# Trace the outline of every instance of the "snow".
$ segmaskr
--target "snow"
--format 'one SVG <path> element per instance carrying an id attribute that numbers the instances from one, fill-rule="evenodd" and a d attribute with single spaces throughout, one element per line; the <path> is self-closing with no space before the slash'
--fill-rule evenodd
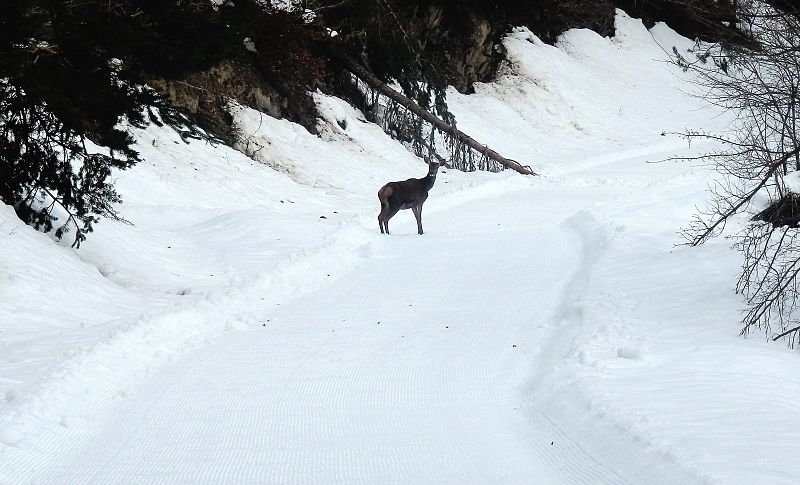
<path id="1" fill-rule="evenodd" d="M 619 11 L 615 39 L 580 30 L 568 31 L 555 46 L 545 45 L 523 28 L 505 38 L 510 61 L 496 82 L 477 85 L 475 95 L 447 94 L 461 129 L 501 153 L 533 167 L 542 177 L 441 170 L 424 210 L 425 236 L 418 236 L 409 210 L 392 219 L 393 236 L 379 235 L 377 189 L 386 182 L 426 174 L 424 163 L 341 100 L 314 93 L 321 116 L 318 137 L 293 124 L 238 106 L 233 114 L 244 139 L 238 150 L 194 140 L 186 143 L 168 129 L 152 126 L 135 133 L 144 162 L 115 176 L 129 225 L 104 220 L 77 251 L 20 223 L 9 206 L 0 205 L 0 483 L 798 483 L 800 466 L 794 456 L 800 434 L 790 425 L 800 394 L 799 355 L 777 343 L 738 337 L 740 298 L 732 292 L 740 260 L 722 238 L 698 248 L 679 247 L 678 231 L 705 197 L 706 169 L 662 160 L 714 147 L 689 146 L 672 133 L 690 129 L 723 130 L 731 120 L 693 98 L 687 74 L 663 61 L 674 44 L 681 51 L 693 45 L 661 23 L 649 30 Z"/>

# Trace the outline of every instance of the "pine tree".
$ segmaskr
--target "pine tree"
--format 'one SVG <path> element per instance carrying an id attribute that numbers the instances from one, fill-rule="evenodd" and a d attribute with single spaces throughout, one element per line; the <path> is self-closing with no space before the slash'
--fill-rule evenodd
<path id="1" fill-rule="evenodd" d="M 22 220 L 48 232 L 55 228 L 56 238 L 74 231 L 74 246 L 79 246 L 101 216 L 121 220 L 114 207 L 121 200 L 111 181 L 112 170 L 127 169 L 140 160 L 132 145 L 132 138 L 120 121 L 139 127 L 145 123 L 145 113 L 153 113 L 152 107 L 160 108 L 160 120 L 197 136 L 202 132 L 181 125 L 186 119 L 146 85 L 148 78 L 177 79 L 189 72 L 208 68 L 221 60 L 241 54 L 244 31 L 265 13 L 256 0 L 243 0 L 220 7 L 209 1 L 190 2 L 149 0 L 4 0 L 0 5 L 0 188 L 1 201 L 14 207 Z"/>
<path id="2" fill-rule="evenodd" d="M 112 169 L 129 167 L 138 160 L 138 155 L 131 147 L 131 137 L 117 125 L 123 115 L 133 124 L 143 122 L 142 106 L 156 102 L 152 94 L 126 80 L 120 64 L 83 42 L 75 33 L 80 26 L 62 20 L 69 17 L 72 2 L 54 2 L 30 0 L 6 0 L 0 9 L 0 120 L 0 195 L 5 203 L 13 205 L 23 220 L 47 231 L 57 226 L 55 234 L 58 238 L 74 230 L 74 245 L 79 246 L 100 216 L 119 218 L 113 207 L 120 199 L 109 178 Z M 107 151 L 97 149 L 89 140 L 106 147 Z M 56 219 L 57 208 L 64 212 Z"/>

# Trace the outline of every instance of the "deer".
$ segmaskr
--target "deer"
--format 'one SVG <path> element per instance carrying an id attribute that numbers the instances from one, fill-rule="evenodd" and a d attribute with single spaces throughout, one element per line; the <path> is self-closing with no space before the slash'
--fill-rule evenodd
<path id="1" fill-rule="evenodd" d="M 411 208 L 415 216 L 419 235 L 423 235 L 422 220 L 422 209 L 424 202 L 428 199 L 428 194 L 435 182 L 440 163 L 428 161 L 429 168 L 427 176 L 420 178 L 411 178 L 404 181 L 389 182 L 378 191 L 378 196 L 381 206 L 381 210 L 378 216 L 379 225 L 381 233 L 389 234 L 388 222 L 398 211 Z"/>

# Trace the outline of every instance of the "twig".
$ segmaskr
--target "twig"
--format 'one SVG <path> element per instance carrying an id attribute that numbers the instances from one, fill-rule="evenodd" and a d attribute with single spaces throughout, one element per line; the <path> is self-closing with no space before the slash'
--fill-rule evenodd
<path id="1" fill-rule="evenodd" d="M 793 328 L 778 335 L 771 340 L 776 341 L 781 338 L 793 332 L 800 330 L 800 326 L 797 326 Z"/>

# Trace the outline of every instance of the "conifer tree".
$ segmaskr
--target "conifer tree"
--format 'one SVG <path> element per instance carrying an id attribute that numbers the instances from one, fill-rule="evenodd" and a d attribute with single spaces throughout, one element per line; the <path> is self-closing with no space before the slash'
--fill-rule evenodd
<path id="1" fill-rule="evenodd" d="M 276 47 L 302 53 L 303 32 L 294 37 L 282 35 L 294 25 L 257 0 L 239 0 L 235 2 L 136 0 L 3 0 L 0 4 L 0 184 L 0 199 L 13 207 L 24 221 L 46 231 L 55 229 L 56 238 L 72 232 L 77 247 L 101 217 L 121 219 L 114 206 L 121 200 L 112 183 L 111 171 L 128 168 L 140 160 L 125 125 L 141 126 L 148 121 L 165 122 L 194 137 L 205 133 L 185 126 L 186 117 L 145 85 L 149 79 L 174 80 L 238 56 L 258 66 L 262 73 L 290 77 L 293 68 L 285 63 L 294 58 L 282 51 L 272 52 L 263 47 Z M 265 51 L 259 57 L 244 49 L 243 38 L 254 38 Z M 305 71 L 294 75 L 293 82 L 306 83 Z M 161 116 L 145 118 L 145 113 L 154 114 L 154 106 Z"/>
<path id="2" fill-rule="evenodd" d="M 124 66 L 87 42 L 81 34 L 80 19 L 70 17 L 73 6 L 81 3 L 31 0 L 6 0 L 0 8 L 0 161 L 0 196 L 5 204 L 12 204 L 23 221 L 48 231 L 57 224 L 55 235 L 59 238 L 69 232 L 74 232 L 74 245 L 79 246 L 100 216 L 119 218 L 113 205 L 121 200 L 109 178 L 112 168 L 128 168 L 139 159 L 132 147 L 130 135 L 116 126 L 124 115 L 133 124 L 143 122 L 141 107 L 156 101 L 152 94 L 126 79 Z M 89 140 L 108 148 L 99 151 Z"/>

